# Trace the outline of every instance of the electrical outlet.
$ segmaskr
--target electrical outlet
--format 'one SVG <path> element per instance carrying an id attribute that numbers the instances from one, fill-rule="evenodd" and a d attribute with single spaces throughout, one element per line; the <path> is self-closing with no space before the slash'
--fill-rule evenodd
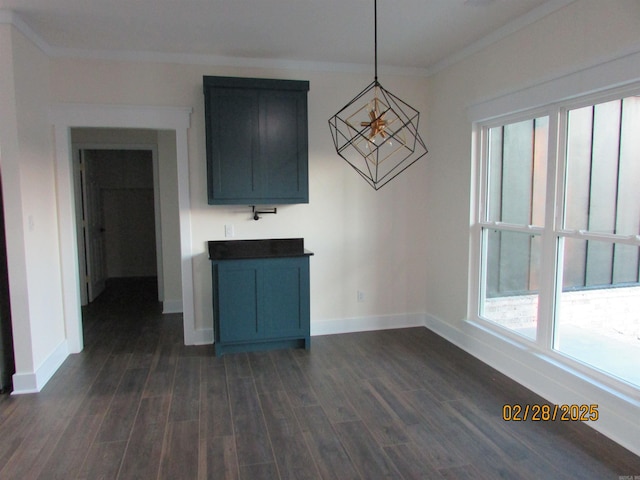
<path id="1" fill-rule="evenodd" d="M 361 303 L 365 301 L 365 294 L 363 291 L 359 290 L 357 292 L 357 301 Z"/>
<path id="2" fill-rule="evenodd" d="M 234 237 L 235 236 L 234 225 L 232 224 L 226 224 L 224 228 L 226 238 Z"/>

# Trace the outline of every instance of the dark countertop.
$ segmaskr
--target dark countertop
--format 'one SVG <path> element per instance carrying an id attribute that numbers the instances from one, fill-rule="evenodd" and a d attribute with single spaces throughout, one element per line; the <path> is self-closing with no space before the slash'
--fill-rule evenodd
<path id="1" fill-rule="evenodd" d="M 285 239 L 240 240 L 212 241 L 208 241 L 208 250 L 210 260 L 224 260 L 247 259 L 288 257 L 311 256 L 314 252 L 304 249 L 304 238 L 287 238 Z"/>

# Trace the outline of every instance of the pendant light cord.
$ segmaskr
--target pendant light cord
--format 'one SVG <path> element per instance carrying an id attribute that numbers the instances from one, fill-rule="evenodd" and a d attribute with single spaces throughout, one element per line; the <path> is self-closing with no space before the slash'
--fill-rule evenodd
<path id="1" fill-rule="evenodd" d="M 375 69 L 374 78 L 376 85 L 378 82 L 378 71 L 377 48 L 377 0 L 374 0 L 374 61 Z"/>

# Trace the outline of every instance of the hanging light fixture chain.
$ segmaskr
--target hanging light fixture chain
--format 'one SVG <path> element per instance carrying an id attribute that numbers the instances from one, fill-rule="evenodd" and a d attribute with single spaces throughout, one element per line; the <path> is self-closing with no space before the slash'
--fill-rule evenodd
<path id="1" fill-rule="evenodd" d="M 376 85 L 378 82 L 378 70 L 377 47 L 377 0 L 374 0 L 374 71 L 374 78 Z"/>

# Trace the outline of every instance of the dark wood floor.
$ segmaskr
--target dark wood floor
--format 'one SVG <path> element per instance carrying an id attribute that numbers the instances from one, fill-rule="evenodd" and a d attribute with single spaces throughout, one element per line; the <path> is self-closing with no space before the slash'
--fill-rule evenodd
<path id="1" fill-rule="evenodd" d="M 180 315 L 161 315 L 147 285 L 115 285 L 85 311 L 85 351 L 69 357 L 40 394 L 0 397 L 0 478 L 5 479 L 156 479 L 380 479 L 618 479 L 622 476 L 640 475 L 640 459 L 583 424 L 559 422 L 503 422 L 502 405 L 542 403 L 541 399 L 425 329 L 418 328 L 318 337 L 313 337 L 311 350 L 279 351 L 214 357 L 212 347 L 183 347 Z"/>

